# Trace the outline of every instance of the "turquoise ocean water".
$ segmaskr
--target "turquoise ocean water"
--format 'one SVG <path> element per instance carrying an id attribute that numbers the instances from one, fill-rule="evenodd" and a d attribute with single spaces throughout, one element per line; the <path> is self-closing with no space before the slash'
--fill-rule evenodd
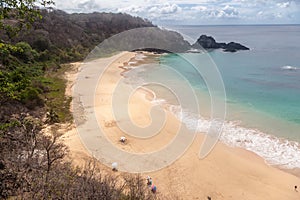
<path id="1" fill-rule="evenodd" d="M 218 42 L 228 42 L 233 41 L 241 43 L 249 47 L 251 51 L 242 51 L 235 53 L 227 53 L 217 50 L 203 54 L 191 53 L 187 55 L 190 59 L 197 61 L 203 67 L 209 67 L 208 56 L 218 68 L 223 80 L 226 92 L 227 113 L 222 135 L 220 140 L 228 145 L 242 147 L 254 152 L 263 157 L 269 164 L 278 165 L 288 168 L 300 167 L 300 40 L 300 26 L 294 25 L 284 25 L 279 26 L 183 26 L 167 27 L 181 33 L 192 43 L 202 34 L 212 35 Z M 196 115 L 192 110 L 186 110 L 184 114 L 180 113 L 181 119 L 190 128 L 205 131 L 209 123 L 210 107 L 208 92 L 204 82 L 188 63 L 184 61 L 180 55 L 169 54 L 159 57 L 159 64 L 146 66 L 131 71 L 131 77 L 138 77 L 145 80 L 150 77 L 172 80 L 174 84 L 180 86 L 183 82 L 176 76 L 166 73 L 160 65 L 167 65 L 179 72 L 191 84 L 200 100 L 200 115 Z M 175 101 L 162 92 L 157 96 L 172 105 L 171 110 L 179 116 Z"/>

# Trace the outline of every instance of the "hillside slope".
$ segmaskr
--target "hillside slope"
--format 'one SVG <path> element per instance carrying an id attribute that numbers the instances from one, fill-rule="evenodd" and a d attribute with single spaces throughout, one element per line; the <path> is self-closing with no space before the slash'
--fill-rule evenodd
<path id="1" fill-rule="evenodd" d="M 42 19 L 34 22 L 29 30 L 24 28 L 17 36 L 11 39 L 4 33 L 0 31 L 0 40 L 7 42 L 16 43 L 22 41 L 29 43 L 33 48 L 40 52 L 47 50 L 59 57 L 60 61 L 65 62 L 84 59 L 88 52 L 105 39 L 111 36 L 124 31 L 136 28 L 145 27 L 155 27 L 150 21 L 138 17 L 134 17 L 127 14 L 101 13 L 96 13 L 96 12 L 87 14 L 83 13 L 79 13 L 69 14 L 60 10 L 46 11 L 48 10 L 41 10 Z"/>

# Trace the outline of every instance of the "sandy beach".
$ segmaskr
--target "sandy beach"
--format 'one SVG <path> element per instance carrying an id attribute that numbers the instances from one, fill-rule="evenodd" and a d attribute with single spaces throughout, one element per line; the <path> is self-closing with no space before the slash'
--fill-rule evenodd
<path id="1" fill-rule="evenodd" d="M 210 154 L 205 159 L 200 160 L 198 156 L 200 147 L 204 137 L 203 135 L 198 134 L 190 147 L 184 154 L 184 155 L 169 166 L 158 171 L 142 174 L 145 176 L 150 175 L 158 189 L 161 193 L 172 198 L 179 197 L 179 199 L 207 199 L 208 195 L 212 199 L 224 200 L 233 199 L 253 200 L 278 199 L 296 200 L 300 198 L 300 192 L 294 191 L 294 185 L 300 186 L 300 179 L 294 175 L 273 167 L 266 164 L 262 158 L 251 152 L 240 148 L 231 148 L 219 142 Z M 173 139 L 181 124 L 172 113 L 166 111 L 165 124 L 158 134 L 147 139 L 142 139 L 127 135 L 125 135 L 128 141 L 124 144 L 120 143 L 119 138 L 125 134 L 119 127 L 115 120 L 112 108 L 112 101 L 114 90 L 119 81 L 123 79 L 122 75 L 124 63 L 128 63 L 138 53 L 128 52 L 124 52 L 110 57 L 91 61 L 86 65 L 93 66 L 107 66 L 100 79 L 97 75 L 92 73 L 84 77 L 78 77 L 79 73 L 86 69 L 79 63 L 72 64 L 72 69 L 65 75 L 68 81 L 68 85 L 66 95 L 73 96 L 73 103 L 72 112 L 77 113 L 83 112 L 84 116 L 81 120 L 77 119 L 76 124 L 85 124 L 89 123 L 90 109 L 93 109 L 96 120 L 108 140 L 114 145 L 120 149 L 128 152 L 139 153 L 147 153 L 161 149 Z M 86 137 L 82 134 L 82 130 L 74 124 L 60 131 L 65 131 L 64 140 L 70 149 L 70 156 L 76 165 L 84 165 L 84 162 L 93 156 L 98 157 L 89 148 L 94 148 L 96 140 L 101 140 L 100 136 L 92 135 L 92 131 L 88 130 L 84 130 Z M 150 112 L 152 105 L 151 101 L 155 96 L 147 90 L 139 89 L 131 95 L 130 99 L 124 99 L 124 105 L 128 103 L 129 107 L 128 111 L 131 119 L 137 125 L 142 127 L 151 124 Z M 74 86 L 78 80 L 86 80 L 86 90 L 94 90 L 94 100 L 86 104 L 79 108 L 74 106 L 79 98 L 85 98 L 85 91 L 74 94 Z M 100 164 L 104 170 L 111 171 L 108 167 Z M 92 80 L 98 84 L 91 87 Z M 98 127 L 88 126 L 91 130 Z M 158 120 L 163 116 L 156 116 Z M 94 142 L 91 138 L 96 137 Z M 92 147 L 87 147 L 90 143 Z"/>

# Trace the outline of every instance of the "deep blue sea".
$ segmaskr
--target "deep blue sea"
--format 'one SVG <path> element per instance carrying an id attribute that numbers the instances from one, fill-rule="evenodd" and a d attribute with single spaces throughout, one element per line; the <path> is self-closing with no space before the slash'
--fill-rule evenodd
<path id="1" fill-rule="evenodd" d="M 238 42 L 250 48 L 250 51 L 242 51 L 231 53 L 216 50 L 205 53 L 190 53 L 186 55 L 203 67 L 210 67 L 211 63 L 216 65 L 223 80 L 226 93 L 227 112 L 223 132 L 220 140 L 228 145 L 242 147 L 254 152 L 263 157 L 269 164 L 278 165 L 288 168 L 300 167 L 300 41 L 300 26 L 294 25 L 262 26 L 175 26 L 167 28 L 181 33 L 190 43 L 194 43 L 200 35 L 204 34 L 212 36 L 219 42 Z M 202 111 L 201 115 L 195 115 L 192 110 L 186 111 L 182 120 L 189 127 L 204 131 L 209 123 L 210 105 L 209 94 L 204 82 L 188 64 L 183 61 L 181 55 L 169 54 L 159 57 L 159 64 L 167 65 L 180 72 L 183 77 L 187 79 L 196 92 L 200 100 Z M 139 71 L 133 72 L 146 79 L 150 76 L 171 80 L 179 87 L 183 82 L 175 76 L 167 73 L 158 65 L 146 65 L 144 69 L 140 68 Z M 175 106 L 171 110 L 177 115 L 176 103 L 161 94 L 159 96 Z"/>

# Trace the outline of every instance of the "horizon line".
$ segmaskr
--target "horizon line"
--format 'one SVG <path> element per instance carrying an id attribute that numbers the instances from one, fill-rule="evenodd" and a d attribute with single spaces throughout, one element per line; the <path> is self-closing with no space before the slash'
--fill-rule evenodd
<path id="1" fill-rule="evenodd" d="M 156 25 L 159 26 L 289 26 L 293 25 L 294 26 L 299 26 L 300 24 L 296 23 L 293 23 L 289 24 L 166 24 Z"/>

